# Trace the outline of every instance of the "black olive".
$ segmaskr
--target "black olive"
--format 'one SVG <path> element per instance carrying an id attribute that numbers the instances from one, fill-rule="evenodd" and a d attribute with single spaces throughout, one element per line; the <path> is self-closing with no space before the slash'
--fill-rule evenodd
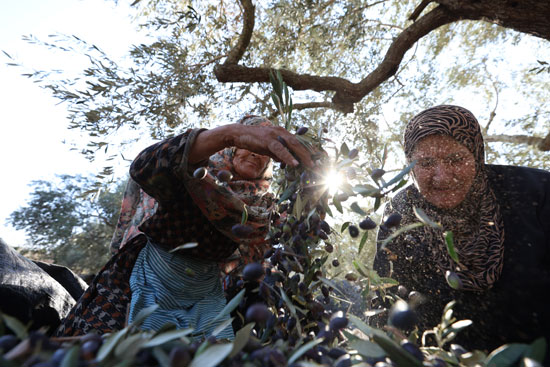
<path id="1" fill-rule="evenodd" d="M 348 353 L 344 350 L 340 348 L 334 347 L 336 348 L 332 348 L 327 352 L 328 356 L 334 359 L 337 359 L 342 356 Z"/>
<path id="2" fill-rule="evenodd" d="M 308 130 L 308 128 L 304 126 L 303 126 L 299 128 L 298 127 L 296 134 L 297 135 L 304 135 Z"/>
<path id="3" fill-rule="evenodd" d="M 358 149 L 354 148 L 355 149 L 351 149 L 348 154 L 348 158 L 352 159 L 356 158 L 359 152 Z"/>
<path id="4" fill-rule="evenodd" d="M 331 228 L 329 224 L 326 221 L 322 220 L 320 222 L 320 229 L 324 231 L 327 235 L 331 233 Z"/>
<path id="5" fill-rule="evenodd" d="M 417 321 L 417 317 L 415 312 L 409 306 L 405 301 L 401 300 L 397 300 L 392 306 L 389 313 L 389 319 L 388 317 L 389 324 L 403 330 L 410 329 L 415 325 Z"/>
<path id="6" fill-rule="evenodd" d="M 217 173 L 217 177 L 219 181 L 224 182 L 230 182 L 233 177 L 232 173 L 226 170 L 221 170 Z"/>
<path id="7" fill-rule="evenodd" d="M 329 252 L 327 253 L 332 253 L 334 249 L 333 245 L 329 243 L 328 243 L 326 244 L 325 245 L 325 251 Z"/>
<path id="8" fill-rule="evenodd" d="M 288 322 L 287 320 L 286 328 L 289 333 L 291 333 L 294 329 L 296 326 L 297 321 L 295 317 L 289 317 Z"/>
<path id="9" fill-rule="evenodd" d="M 91 339 L 85 342 L 81 345 L 80 353 L 83 359 L 88 360 L 92 360 L 95 356 L 98 350 L 101 345 L 100 341 Z"/>
<path id="10" fill-rule="evenodd" d="M 175 367 L 184 367 L 188 366 L 191 360 L 191 355 L 188 347 L 179 345 L 172 347 L 169 356 L 170 366 Z"/>
<path id="11" fill-rule="evenodd" d="M 339 311 L 332 315 L 329 325 L 329 328 L 334 331 L 343 329 L 344 328 L 348 325 L 348 320 L 344 315 L 342 311 Z"/>
<path id="12" fill-rule="evenodd" d="M 323 296 L 328 298 L 330 294 L 330 293 L 327 287 L 323 285 L 322 287 L 321 285 L 321 291 L 323 295 Z"/>
<path id="13" fill-rule="evenodd" d="M 376 228 L 377 225 L 376 224 L 371 218 L 367 217 L 359 223 L 359 227 L 364 230 L 370 230 Z"/>
<path id="14" fill-rule="evenodd" d="M 324 240 L 327 240 L 328 239 L 328 235 L 321 229 L 320 228 L 317 232 L 318 237 Z"/>
<path id="15" fill-rule="evenodd" d="M 338 267 L 340 264 L 338 260 L 339 259 L 334 259 L 332 262 L 332 264 L 334 267 Z"/>
<path id="16" fill-rule="evenodd" d="M 236 224 L 232 226 L 231 230 L 234 235 L 240 238 L 246 238 L 251 235 L 252 231 L 253 233 L 253 228 L 245 225 L 240 224 Z"/>
<path id="17" fill-rule="evenodd" d="M 359 234 L 359 229 L 354 225 L 350 225 L 348 228 L 349 233 L 351 237 L 356 238 Z"/>
<path id="18" fill-rule="evenodd" d="M 264 270 L 262 265 L 259 263 L 248 263 L 244 268 L 242 273 L 243 275 L 244 280 L 249 281 L 256 281 L 260 279 L 264 274 Z"/>
<path id="19" fill-rule="evenodd" d="M 406 287 L 402 285 L 399 285 L 397 289 L 397 293 L 399 296 L 400 297 L 404 299 L 407 297 L 408 293 L 408 291 Z"/>
<path id="20" fill-rule="evenodd" d="M 374 181 L 378 181 L 385 173 L 385 170 L 381 169 L 374 169 L 371 173 L 371 177 Z"/>
<path id="21" fill-rule="evenodd" d="M 389 215 L 384 223 L 384 225 L 388 228 L 396 227 L 399 226 L 402 219 L 402 215 L 396 212 Z"/>
<path id="22" fill-rule="evenodd" d="M 257 303 L 252 305 L 248 308 L 248 309 L 246 313 L 246 320 L 250 322 L 251 321 L 253 321 L 260 324 L 266 322 L 269 318 L 271 315 L 271 313 L 265 304 L 261 303 Z"/>
<path id="23" fill-rule="evenodd" d="M 407 340 L 405 340 L 401 343 L 401 347 L 404 349 L 420 361 L 423 361 L 425 357 L 421 350 L 420 350 L 418 346 L 412 343 Z"/>
<path id="24" fill-rule="evenodd" d="M 207 169 L 204 167 L 200 167 L 196 169 L 193 174 L 193 177 L 197 179 L 203 179 L 206 177 L 207 173 Z"/>

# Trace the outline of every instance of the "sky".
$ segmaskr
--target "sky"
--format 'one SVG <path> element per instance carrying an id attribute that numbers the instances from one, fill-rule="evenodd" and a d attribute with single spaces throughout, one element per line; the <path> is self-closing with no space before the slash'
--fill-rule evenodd
<path id="1" fill-rule="evenodd" d="M 55 53 L 48 49 L 22 40 L 22 36 L 32 35 L 41 40 L 47 40 L 50 34 L 74 35 L 96 45 L 116 60 L 123 58 L 130 45 L 138 42 L 145 37 L 137 32 L 135 24 L 131 23 L 131 10 L 125 0 L 116 5 L 114 1 L 92 0 L 23 0 L 11 1 L 3 0 L 0 15 L 0 108 L 2 112 L 0 119 L 0 159 L 2 170 L 0 182 L 0 237 L 11 246 L 19 246 L 25 243 L 25 232 L 17 231 L 6 223 L 6 218 L 15 210 L 23 206 L 30 197 L 31 188 L 29 184 L 34 180 L 53 180 L 56 174 L 83 174 L 98 171 L 98 167 L 83 158 L 79 152 L 70 150 L 70 146 L 62 141 L 74 139 L 76 135 L 68 130 L 67 108 L 46 91 L 21 74 L 26 70 L 6 65 L 10 60 L 4 52 L 29 69 L 43 69 L 54 68 L 77 72 L 82 70 L 84 60 L 61 53 Z"/>

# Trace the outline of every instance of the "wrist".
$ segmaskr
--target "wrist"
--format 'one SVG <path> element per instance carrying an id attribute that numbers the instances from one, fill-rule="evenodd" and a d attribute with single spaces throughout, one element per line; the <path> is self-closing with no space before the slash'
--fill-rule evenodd
<path id="1" fill-rule="evenodd" d="M 236 124 L 231 124 L 229 125 L 224 125 L 216 128 L 220 137 L 220 140 L 224 148 L 229 147 L 233 147 L 239 134 L 238 130 L 239 130 L 240 125 Z"/>

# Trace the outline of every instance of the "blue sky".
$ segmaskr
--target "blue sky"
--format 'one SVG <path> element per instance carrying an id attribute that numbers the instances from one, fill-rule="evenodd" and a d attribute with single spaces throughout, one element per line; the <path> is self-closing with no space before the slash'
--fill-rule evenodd
<path id="1" fill-rule="evenodd" d="M 66 106 L 58 103 L 48 92 L 20 74 L 25 70 L 5 65 L 10 61 L 2 52 L 0 56 L 0 108 L 2 112 L 0 119 L 0 152 L 2 172 L 0 183 L 0 237 L 13 246 L 23 245 L 25 238 L 24 233 L 16 231 L 4 221 L 10 213 L 24 205 L 30 194 L 29 183 L 34 180 L 51 180 L 58 174 L 96 173 L 97 169 L 77 152 L 69 150 L 69 145 L 63 144 L 63 140 L 75 140 L 78 136 L 67 130 L 68 123 Z M 23 41 L 22 36 L 31 34 L 39 39 L 46 40 L 50 34 L 73 34 L 99 47 L 116 60 L 123 57 L 131 44 L 137 42 L 140 36 L 130 18 L 131 9 L 121 0 L 117 6 L 114 1 L 92 0 L 19 0 L 15 1 L 3 1 L 0 16 L 0 50 L 6 52 L 30 69 L 44 69 L 53 68 L 79 72 L 85 67 L 84 59 L 59 53 Z"/>

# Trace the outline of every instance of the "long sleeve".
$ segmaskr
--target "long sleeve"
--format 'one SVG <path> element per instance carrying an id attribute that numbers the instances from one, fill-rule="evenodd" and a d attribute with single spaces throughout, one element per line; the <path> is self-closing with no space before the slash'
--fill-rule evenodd
<path id="1" fill-rule="evenodd" d="M 165 140 L 150 146 L 141 152 L 132 163 L 130 169 L 130 174 L 133 180 L 149 195 L 153 197 L 162 204 L 166 204 L 178 199 L 178 198 L 184 191 L 183 183 L 180 179 L 177 171 L 181 166 L 185 144 L 191 140 L 202 130 L 197 129 L 195 130 L 189 130 L 182 134 Z M 204 160 L 204 165 L 208 162 Z"/>

